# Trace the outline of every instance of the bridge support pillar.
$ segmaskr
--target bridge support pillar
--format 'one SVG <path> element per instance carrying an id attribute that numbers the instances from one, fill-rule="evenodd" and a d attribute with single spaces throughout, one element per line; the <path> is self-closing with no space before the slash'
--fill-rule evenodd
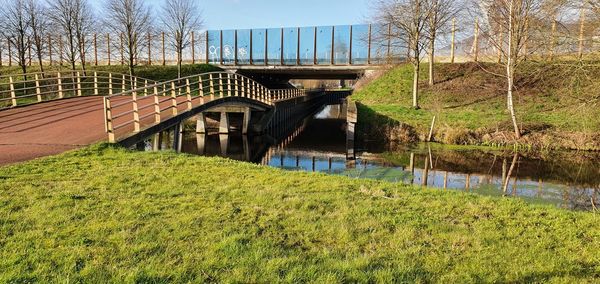
<path id="1" fill-rule="evenodd" d="M 248 134 L 249 125 L 250 125 L 251 114 L 251 110 L 249 107 L 244 109 L 244 113 L 242 130 L 242 134 L 246 135 L 247 134 Z"/>
<path id="2" fill-rule="evenodd" d="M 204 113 L 200 113 L 197 117 L 196 132 L 196 133 L 200 134 L 204 134 L 207 133 L 206 128 L 207 130 L 206 123 L 206 117 Z"/>
<path id="3" fill-rule="evenodd" d="M 229 124 L 228 113 L 226 112 L 221 112 L 220 115 L 219 130 L 219 134 L 228 134 L 229 132 Z"/>

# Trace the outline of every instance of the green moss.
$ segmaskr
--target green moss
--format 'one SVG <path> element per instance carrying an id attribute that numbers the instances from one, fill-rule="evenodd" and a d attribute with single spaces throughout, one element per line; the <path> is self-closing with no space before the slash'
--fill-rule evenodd
<path id="1" fill-rule="evenodd" d="M 354 282 L 592 282 L 600 277 L 600 224 L 598 214 L 566 211 L 545 206 L 530 205 L 516 199 L 478 196 L 464 193 L 417 188 L 390 183 L 298 172 L 289 172 L 218 158 L 195 157 L 167 152 L 155 153 L 133 152 L 106 145 L 96 146 L 0 169 L 0 282 Z"/>

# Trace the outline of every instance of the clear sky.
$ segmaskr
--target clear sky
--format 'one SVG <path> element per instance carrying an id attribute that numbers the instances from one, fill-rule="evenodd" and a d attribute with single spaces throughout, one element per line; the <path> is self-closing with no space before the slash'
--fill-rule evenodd
<path id="1" fill-rule="evenodd" d="M 211 29 L 257 28 L 274 27 L 290 27 L 324 25 L 337 25 L 366 23 L 369 12 L 369 0 L 197 0 L 200 4 L 206 28 Z M 164 0 L 145 0 L 150 4 L 155 7 L 154 11 L 159 12 L 158 8 Z"/>

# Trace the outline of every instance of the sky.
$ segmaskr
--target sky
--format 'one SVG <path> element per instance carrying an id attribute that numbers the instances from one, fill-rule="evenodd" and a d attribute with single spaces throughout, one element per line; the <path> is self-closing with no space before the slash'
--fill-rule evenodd
<path id="1" fill-rule="evenodd" d="M 373 0 L 197 0 L 200 5 L 205 22 L 204 29 L 228 29 L 292 27 L 355 24 L 366 23 L 370 12 L 369 3 Z M 159 12 L 159 8 L 163 0 L 144 0 L 154 7 L 154 11 Z"/>

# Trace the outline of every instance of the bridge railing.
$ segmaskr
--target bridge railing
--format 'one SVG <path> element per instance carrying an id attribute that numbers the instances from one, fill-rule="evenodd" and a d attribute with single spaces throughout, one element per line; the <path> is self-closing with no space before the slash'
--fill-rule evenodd
<path id="1" fill-rule="evenodd" d="M 271 106 L 277 102 L 306 95 L 306 91 L 297 89 L 272 90 L 246 76 L 227 72 L 210 72 L 153 84 L 104 97 L 105 128 L 110 142 L 115 142 L 119 135 L 130 132 L 137 133 L 144 127 L 159 124 L 163 120 L 191 110 L 208 102 L 228 97 L 243 97 L 258 101 Z"/>
<path id="2" fill-rule="evenodd" d="M 139 87 L 157 83 L 155 81 L 143 78 L 129 76 L 124 74 L 101 71 L 88 71 L 84 72 L 80 70 L 73 71 L 44 72 L 32 73 L 25 74 L 0 76 L 0 110 L 2 109 L 43 102 L 51 100 L 82 96 L 114 94 Z"/>

